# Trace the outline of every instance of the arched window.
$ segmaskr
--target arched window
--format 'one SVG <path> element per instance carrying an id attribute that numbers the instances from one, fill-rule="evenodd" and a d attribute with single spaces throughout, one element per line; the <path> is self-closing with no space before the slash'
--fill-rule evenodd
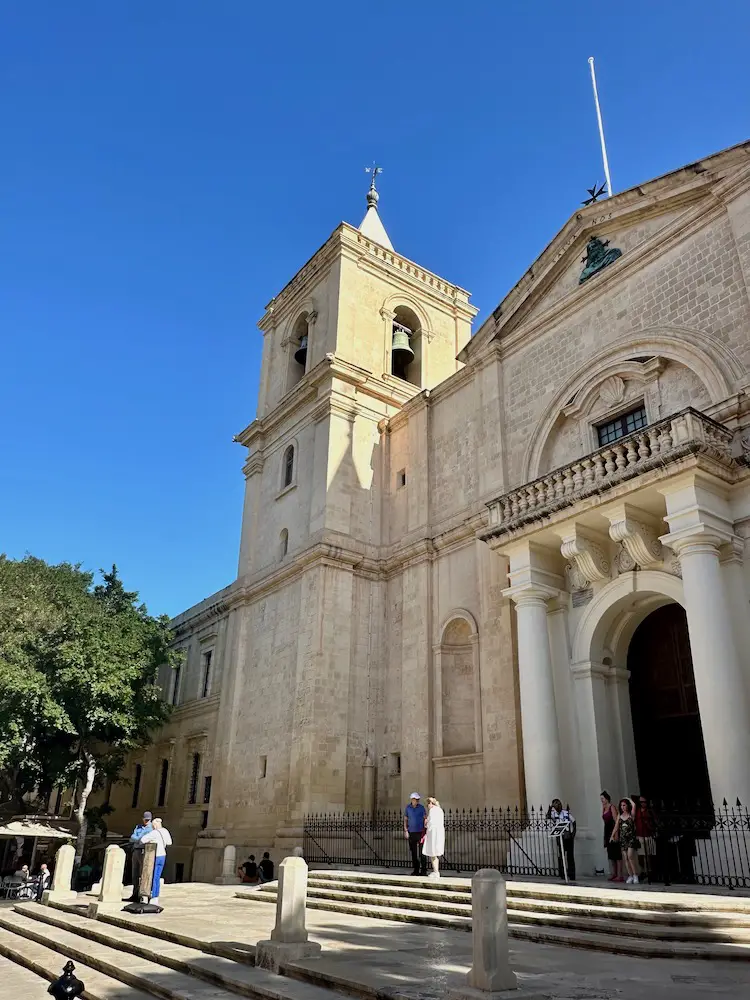
<path id="1" fill-rule="evenodd" d="M 392 331 L 391 360 L 391 373 L 395 376 L 416 386 L 421 386 L 421 328 L 419 320 L 414 311 L 405 306 L 398 306 L 395 310 Z"/>
<path id="2" fill-rule="evenodd" d="M 137 763 L 135 770 L 135 776 L 134 780 L 132 800 L 131 804 L 132 808 L 136 808 L 138 806 L 138 802 L 142 777 L 142 766 Z"/>
<path id="3" fill-rule="evenodd" d="M 280 533 L 279 550 L 279 559 L 283 560 L 287 554 L 288 550 L 288 531 L 285 527 Z"/>
<path id="4" fill-rule="evenodd" d="M 289 445 L 284 453 L 283 464 L 283 469 L 282 486 L 285 488 L 292 484 L 294 475 L 294 464 L 295 450 L 293 445 Z"/>

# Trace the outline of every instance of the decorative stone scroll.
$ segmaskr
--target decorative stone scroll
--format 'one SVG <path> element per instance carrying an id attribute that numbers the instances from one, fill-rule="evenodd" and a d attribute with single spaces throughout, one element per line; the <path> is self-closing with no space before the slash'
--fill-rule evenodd
<path id="1" fill-rule="evenodd" d="M 605 550 L 602 545 L 588 535 L 582 533 L 576 524 L 570 534 L 562 538 L 561 551 L 563 558 L 568 559 L 574 562 L 580 574 L 587 583 L 608 579 L 611 571 L 610 563 Z"/>
<path id="2" fill-rule="evenodd" d="M 610 522 L 609 534 L 613 541 L 621 542 L 635 564 L 642 569 L 653 568 L 663 560 L 662 546 L 658 538 L 659 532 L 657 526 L 647 514 L 628 504 L 622 504 L 605 512 Z"/>

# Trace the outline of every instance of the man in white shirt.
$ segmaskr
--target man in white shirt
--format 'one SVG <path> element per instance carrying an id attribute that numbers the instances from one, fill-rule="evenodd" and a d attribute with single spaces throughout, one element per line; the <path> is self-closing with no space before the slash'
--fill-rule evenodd
<path id="1" fill-rule="evenodd" d="M 158 901 L 160 890 L 160 881 L 166 858 L 166 848 L 172 845 L 172 839 L 168 830 L 163 827 L 161 818 L 156 818 L 152 820 L 153 830 L 145 834 L 140 839 L 140 844 L 156 843 L 156 850 L 151 897 L 151 903 Z"/>

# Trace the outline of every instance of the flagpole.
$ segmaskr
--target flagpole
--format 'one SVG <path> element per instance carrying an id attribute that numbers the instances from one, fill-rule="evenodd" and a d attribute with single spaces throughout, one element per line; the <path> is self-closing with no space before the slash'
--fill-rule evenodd
<path id="1" fill-rule="evenodd" d="M 607 185 L 608 198 L 613 194 L 608 161 L 601 113 L 597 87 L 596 77 L 593 57 L 589 57 L 588 62 L 590 67 L 593 91 L 598 124 L 605 177 Z"/>

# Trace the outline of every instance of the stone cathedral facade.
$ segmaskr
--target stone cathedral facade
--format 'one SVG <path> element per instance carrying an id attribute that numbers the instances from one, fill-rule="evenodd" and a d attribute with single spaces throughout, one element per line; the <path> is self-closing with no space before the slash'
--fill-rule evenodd
<path id="1" fill-rule="evenodd" d="M 165 696 L 176 705 L 172 720 L 153 746 L 130 762 L 129 784 L 114 787 L 115 826 L 126 828 L 144 807 L 163 815 L 175 838 L 168 875 L 207 880 L 218 874 L 222 846 L 279 851 L 299 843 L 304 814 L 398 807 L 412 789 L 435 794 L 448 806 L 547 805 L 554 795 L 569 801 L 578 819 L 579 868 L 603 867 L 599 791 L 750 801 L 750 564 L 745 545 L 750 525 L 750 142 L 578 210 L 472 336 L 473 309 L 467 292 L 394 250 L 379 217 L 374 186 L 362 226 L 341 225 L 269 304 L 260 322 L 264 345 L 257 417 L 239 434 L 246 487 L 237 580 L 173 621 L 184 664 L 162 678 Z"/>

